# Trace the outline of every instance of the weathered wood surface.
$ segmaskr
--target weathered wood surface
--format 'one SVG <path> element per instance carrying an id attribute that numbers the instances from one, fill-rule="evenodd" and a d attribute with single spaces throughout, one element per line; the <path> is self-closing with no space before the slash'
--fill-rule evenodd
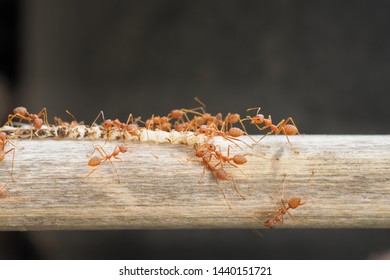
<path id="1" fill-rule="evenodd" d="M 290 211 L 294 218 L 286 216 L 283 227 L 330 228 L 390 228 L 390 136 L 351 136 L 302 135 L 291 137 L 291 147 L 284 136 L 269 136 L 262 140 L 263 145 L 245 151 L 253 154 L 264 155 L 270 159 L 248 155 L 248 163 L 238 169 L 225 165 L 226 170 L 233 175 L 245 198 L 243 199 L 235 192 L 231 181 L 218 181 L 233 209 L 230 209 L 218 189 L 214 176 L 207 169 L 202 179 L 203 165 L 194 155 L 194 149 L 190 146 L 167 144 L 127 143 L 130 151 L 120 155 L 122 161 L 112 160 L 119 173 L 120 184 L 111 165 L 107 162 L 87 178 L 81 181 L 91 169 L 87 162 L 95 144 L 105 144 L 100 141 L 48 140 L 26 140 L 14 141 L 18 148 L 14 162 L 14 183 L 10 175 L 11 165 L 11 152 L 0 164 L 0 187 L 6 183 L 7 196 L 0 198 L 0 230 L 47 230 L 70 229 L 189 228 L 263 228 L 263 224 L 252 217 L 256 216 L 261 221 L 267 220 L 275 209 L 280 206 L 284 174 L 287 174 L 284 199 L 299 195 L 307 203 Z M 118 142 L 109 142 L 103 147 L 110 153 Z M 233 148 L 231 154 L 242 153 L 239 149 Z M 229 142 L 217 140 L 221 145 L 226 146 Z M 309 183 L 311 172 L 315 174 Z"/>

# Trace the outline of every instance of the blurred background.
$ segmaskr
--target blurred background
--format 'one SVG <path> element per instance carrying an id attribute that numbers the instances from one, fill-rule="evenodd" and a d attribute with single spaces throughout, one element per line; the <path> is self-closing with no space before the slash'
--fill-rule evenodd
<path id="1" fill-rule="evenodd" d="M 153 115 L 167 115 L 171 109 L 196 107 L 195 95 L 207 105 L 208 112 L 236 112 L 245 117 L 247 108 L 261 106 L 265 115 L 271 114 L 275 121 L 292 115 L 301 132 L 308 134 L 389 134 L 390 100 L 390 2 L 386 1 L 221 1 L 184 1 L 180 0 L 120 1 L 0 0 L 0 118 L 3 125 L 14 107 L 25 106 L 33 114 L 47 107 L 50 121 L 56 116 L 68 119 L 64 109 L 69 110 L 80 120 L 90 124 L 102 109 L 107 118 L 118 118 L 125 121 L 130 112 L 145 119 Z M 54 232 L 0 232 L 0 259 L 32 258 L 55 259 L 214 259 L 355 259 L 390 258 L 390 230 L 370 229 L 319 229 L 315 230 L 285 229 L 263 232 L 263 238 L 251 230 L 209 230 L 60 231 Z"/>

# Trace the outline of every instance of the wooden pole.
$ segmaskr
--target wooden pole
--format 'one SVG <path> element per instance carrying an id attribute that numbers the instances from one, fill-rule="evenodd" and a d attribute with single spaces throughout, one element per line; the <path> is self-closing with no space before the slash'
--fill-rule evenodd
<path id="1" fill-rule="evenodd" d="M 234 189 L 233 180 L 217 180 L 210 170 L 204 170 L 202 162 L 195 156 L 193 146 L 166 143 L 162 144 L 127 142 L 128 152 L 118 155 L 122 160 L 111 159 L 119 175 L 120 183 L 112 165 L 107 161 L 89 176 L 82 180 L 93 168 L 86 165 L 96 143 L 104 146 L 104 150 L 111 153 L 118 142 L 79 140 L 15 140 L 16 150 L 14 161 L 14 183 L 11 176 L 12 152 L 0 164 L 0 189 L 4 184 L 7 195 L 0 198 L 0 230 L 112 229 L 205 228 L 264 228 L 263 222 L 275 216 L 274 211 L 281 206 L 283 182 L 285 178 L 284 199 L 299 196 L 306 203 L 295 209 L 290 209 L 293 218 L 286 214 L 283 225 L 278 223 L 278 228 L 390 228 L 390 136 L 336 135 L 302 135 L 290 137 L 291 146 L 284 136 L 268 136 L 252 149 L 245 147 L 241 150 L 229 142 L 218 137 L 215 141 L 225 152 L 228 145 L 232 145 L 231 156 L 238 153 L 247 153 L 248 162 L 238 169 L 225 163 L 224 168 L 232 177 L 246 199 L 241 197 Z M 223 198 L 218 186 L 226 193 L 227 201 Z M 251 143 L 248 138 L 242 137 L 244 141 Z"/>

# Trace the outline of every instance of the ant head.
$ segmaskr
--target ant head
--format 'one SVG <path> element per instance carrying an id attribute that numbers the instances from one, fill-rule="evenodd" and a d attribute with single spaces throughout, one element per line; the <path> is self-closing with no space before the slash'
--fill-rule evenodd
<path id="1" fill-rule="evenodd" d="M 202 134 L 206 134 L 209 133 L 210 130 L 209 129 L 206 125 L 201 125 L 199 129 L 198 128 L 198 132 Z"/>
<path id="2" fill-rule="evenodd" d="M 265 122 L 265 120 L 264 115 L 260 114 L 258 114 L 252 118 L 251 124 L 261 124 L 261 123 Z"/>
<path id="3" fill-rule="evenodd" d="M 109 128 L 113 125 L 113 121 L 110 119 L 108 119 L 104 121 L 103 124 L 104 129 L 108 129 Z"/>
<path id="4" fill-rule="evenodd" d="M 212 152 L 216 151 L 216 146 L 214 144 L 210 143 L 208 144 L 207 145 L 207 149 Z"/>
<path id="5" fill-rule="evenodd" d="M 275 221 L 271 219 L 268 219 L 268 220 L 264 222 L 264 226 L 270 229 L 274 229 L 276 225 Z"/>

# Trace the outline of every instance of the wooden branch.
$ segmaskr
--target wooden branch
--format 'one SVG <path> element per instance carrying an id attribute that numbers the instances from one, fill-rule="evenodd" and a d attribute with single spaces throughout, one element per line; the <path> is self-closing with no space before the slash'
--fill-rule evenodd
<path id="1" fill-rule="evenodd" d="M 202 178 L 203 165 L 194 155 L 194 147 L 177 144 L 153 144 L 128 142 L 128 152 L 118 156 L 123 160 L 111 159 L 119 174 L 120 184 L 112 166 L 107 161 L 89 176 L 82 180 L 93 168 L 86 165 L 96 143 L 103 145 L 103 141 L 75 140 L 25 140 L 13 141 L 17 147 L 14 162 L 14 183 L 10 175 L 12 152 L 0 164 L 0 187 L 6 183 L 7 196 L 0 198 L 0 230 L 114 229 L 147 228 L 264 228 L 263 224 L 281 204 L 283 181 L 287 173 L 284 195 L 285 201 L 294 196 L 300 196 L 305 203 L 296 209 L 290 209 L 293 218 L 285 214 L 284 224 L 278 223 L 277 227 L 342 228 L 390 228 L 390 136 L 347 136 L 304 135 L 290 137 L 292 145 L 288 144 L 284 136 L 268 136 L 252 149 L 246 148 L 242 151 L 233 145 L 231 154 L 248 153 L 248 162 L 239 169 L 227 164 L 223 167 L 232 176 L 246 199 L 241 198 L 234 189 L 232 180 L 216 180 L 211 170 L 206 170 Z M 103 147 L 110 154 L 118 142 L 107 142 Z M 219 139 L 215 143 L 225 148 L 233 143 Z M 225 193 L 231 210 L 218 188 L 218 184 Z M 249 143 L 248 138 L 241 138 Z"/>

